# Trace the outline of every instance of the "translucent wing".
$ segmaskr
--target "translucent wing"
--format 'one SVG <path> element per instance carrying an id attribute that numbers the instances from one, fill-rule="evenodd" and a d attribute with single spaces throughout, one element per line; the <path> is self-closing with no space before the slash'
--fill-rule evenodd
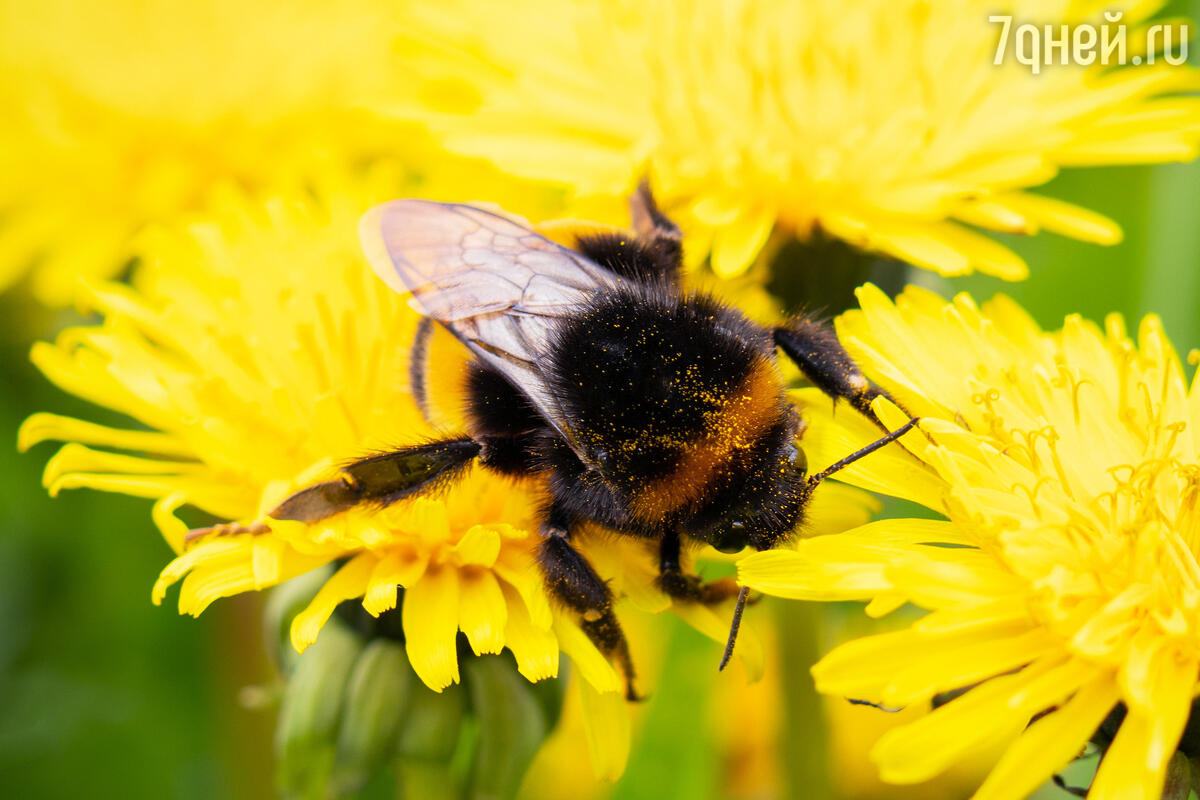
<path id="1" fill-rule="evenodd" d="M 360 222 L 360 237 L 374 271 L 397 292 L 411 293 L 416 310 L 444 325 L 475 353 L 525 393 L 538 411 L 566 440 L 585 463 L 591 463 L 579 446 L 562 408 L 548 387 L 546 368 L 553 324 L 598 288 L 616 286 L 620 279 L 595 263 L 543 237 L 514 220 L 473 206 L 407 199 L 388 202 L 369 211 Z"/>

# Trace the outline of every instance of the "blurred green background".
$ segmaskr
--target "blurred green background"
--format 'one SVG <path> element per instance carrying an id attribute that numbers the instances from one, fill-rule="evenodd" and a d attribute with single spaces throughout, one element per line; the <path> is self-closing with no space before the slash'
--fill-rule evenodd
<path id="1" fill-rule="evenodd" d="M 40 474 L 54 447 L 43 444 L 24 456 L 15 452 L 16 428 L 32 412 L 45 410 L 103 421 L 108 417 L 48 385 L 28 363 L 29 344 L 81 319 L 68 312 L 48 312 L 30 303 L 20 288 L 0 297 L 3 340 L 0 446 L 0 765 L 5 797 L 259 798 L 272 796 L 270 742 L 272 712 L 243 709 L 238 702 L 239 689 L 271 678 L 260 644 L 256 598 L 221 601 L 197 620 L 177 616 L 171 595 L 163 608 L 150 604 L 150 587 L 171 553 L 151 525 L 148 502 L 116 495 L 71 491 L 52 501 L 41 487 Z M 1107 249 L 1047 234 L 1031 239 L 1001 237 L 1028 260 L 1033 274 L 1020 285 L 977 276 L 950 281 L 931 278 L 943 294 L 966 289 L 980 300 L 1002 291 L 1014 297 L 1045 326 L 1057 327 L 1065 314 L 1077 312 L 1096 321 L 1113 310 L 1134 321 L 1149 312 L 1160 315 L 1181 356 L 1200 345 L 1200 164 L 1069 171 L 1044 188 L 1045 193 L 1109 214 L 1124 227 L 1124 243 Z M 646 704 L 627 773 L 612 795 L 623 800 L 677 797 L 699 800 L 722 797 L 724 762 L 717 753 L 711 710 L 696 700 L 711 683 L 718 647 L 673 619 L 667 619 L 664 673 Z M 828 747 L 815 698 L 801 690 L 786 698 L 785 797 L 821 798 Z M 828 643 L 790 639 L 784 642 L 785 662 L 767 668 L 802 671 Z M 789 613 L 840 618 L 846 610 L 800 608 Z M 1199 4 L 1176 3 L 1172 9 L 1197 14 Z M 1040 796 L 1065 799 L 1065 793 L 1049 787 Z M 812 630 L 806 624 L 788 624 L 786 630 Z M 734 715 L 727 722 L 731 729 L 744 722 Z M 386 785 L 371 793 L 387 797 Z"/>

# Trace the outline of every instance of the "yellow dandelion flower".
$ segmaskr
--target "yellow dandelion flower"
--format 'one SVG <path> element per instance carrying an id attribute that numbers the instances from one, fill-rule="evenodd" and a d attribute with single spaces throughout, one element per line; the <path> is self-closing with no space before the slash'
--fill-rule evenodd
<path id="1" fill-rule="evenodd" d="M 392 105 L 397 114 L 422 120 L 454 152 L 487 158 L 513 174 L 560 183 L 593 215 L 606 198 L 622 198 L 647 170 L 664 206 L 688 232 L 691 258 L 711 257 L 716 273 L 726 277 L 745 270 L 773 235 L 805 237 L 819 229 L 854 245 L 952 276 L 976 270 L 1014 280 L 1027 274 L 1023 260 L 975 228 L 1031 234 L 1043 229 L 1103 244 L 1119 240 L 1118 226 L 1096 213 L 1026 191 L 1051 179 L 1060 167 L 1192 159 L 1200 129 L 1200 102 L 1169 95 L 1198 85 L 1195 71 L 1161 62 L 1123 69 L 1054 67 L 1038 73 L 1011 57 L 995 63 L 1000 26 L 988 17 L 1010 11 L 1015 24 L 1101 24 L 1109 3 L 875 0 L 853 4 L 824 0 L 764 4 L 742 0 L 560 3 L 534 0 L 498 5 L 473 0 L 411 8 L 401 45 L 406 67 L 423 79 Z M 1145 20 L 1161 2 L 1138 2 L 1121 7 L 1131 53 L 1146 42 Z"/>
<path id="2" fill-rule="evenodd" d="M 413 146 L 411 135 L 363 110 L 372 95 L 400 77 L 389 68 L 388 3 L 360 0 L 334 6 L 261 0 L 249 5 L 229 0 L 184 4 L 169 1 L 94 3 L 79 0 L 42 4 L 6 0 L 0 4 L 0 66 L 6 79 L 0 93 L 5 108 L 0 124 L 0 285 L 8 286 L 36 264 L 31 277 L 34 293 L 47 303 L 69 303 L 77 276 L 108 277 L 117 274 L 132 256 L 131 239 L 147 223 L 171 222 L 209 206 L 223 185 L 253 191 L 301 191 L 325 163 L 348 166 Z"/>
<path id="3" fill-rule="evenodd" d="M 878 709 L 849 702 L 844 696 L 824 696 L 822 706 L 827 725 L 831 760 L 830 775 L 840 800 L 927 800 L 934 797 L 955 800 L 969 797 L 1012 739 L 998 741 L 992 746 L 953 763 L 946 771 L 923 782 L 900 786 L 885 784 L 868 758 L 872 747 L 891 730 L 913 723 L 930 711 L 930 702 L 882 712 Z M 834 611 L 834 622 L 825 631 L 826 639 L 837 644 L 869 634 L 892 631 L 910 625 L 917 614 L 900 613 L 881 620 L 851 617 L 849 608 Z"/>
<path id="4" fill-rule="evenodd" d="M 1200 382 L 1186 383 L 1183 368 L 1155 316 L 1144 319 L 1134 341 L 1115 314 L 1101 327 L 1070 316 L 1061 332 L 1044 333 L 1020 307 L 1002 296 L 978 308 L 966 295 L 949 302 L 920 289 L 907 289 L 894 303 L 870 285 L 860 290 L 861 308 L 838 319 L 839 335 L 871 376 L 922 422 L 901 443 L 840 473 L 847 482 L 917 502 L 947 518 L 882 520 L 839 535 L 805 540 L 794 551 L 754 554 L 739 565 L 742 581 L 769 593 L 804 599 L 868 600 L 867 613 L 880 616 L 908 602 L 929 612 L 909 628 L 843 643 L 813 669 L 820 691 L 898 707 L 951 698 L 928 715 L 884 735 L 872 752 L 885 780 L 896 783 L 922 782 L 973 754 L 1012 739 L 974 798 L 1023 798 L 1083 751 L 1091 738 L 1104 752 L 1089 798 L 1158 798 L 1174 751 L 1196 756 L 1196 742 L 1183 737 L 1200 671 L 1200 512 Z M 810 448 L 828 460 L 877 434 L 873 428 L 841 415 L 814 430 Z M 887 423 L 903 420 L 905 414 L 881 399 L 875 407 Z"/>
<path id="5" fill-rule="evenodd" d="M 407 388 L 407 354 L 418 317 L 365 266 L 356 238 L 358 214 L 380 197 L 337 190 L 327 209 L 277 202 L 259 210 L 248 203 L 231 204 L 219 220 L 146 236 L 139 251 L 148 265 L 137 274 L 137 290 L 105 284 L 90 293 L 103 325 L 66 330 L 56 343 L 35 346 L 33 361 L 59 387 L 139 420 L 153 430 L 123 430 L 41 413 L 29 419 L 19 434 L 23 448 L 48 438 L 68 441 L 46 467 L 49 491 L 85 487 L 155 498 L 154 520 L 177 555 L 153 587 L 155 603 L 180 580 L 180 613 L 199 614 L 216 599 L 266 588 L 333 561 L 341 565 L 292 625 L 291 638 L 298 651 L 312 644 L 339 602 L 358 597 L 372 615 L 394 608 L 403 587 L 402 620 L 409 658 L 417 675 L 435 691 L 461 680 L 455 641 L 460 630 L 477 654 L 512 650 L 522 675 L 533 681 L 557 675 L 560 651 L 573 658 L 595 733 L 591 738 L 597 773 L 611 777 L 621 772 L 628 743 L 623 680 L 570 616 L 550 603 L 535 562 L 537 499 L 518 487 L 477 471 L 442 495 L 381 509 L 358 509 L 312 525 L 268 519 L 265 512 L 348 457 L 432 435 Z M 241 523 L 250 532 L 188 539 L 187 526 L 174 513 L 185 505 Z"/>

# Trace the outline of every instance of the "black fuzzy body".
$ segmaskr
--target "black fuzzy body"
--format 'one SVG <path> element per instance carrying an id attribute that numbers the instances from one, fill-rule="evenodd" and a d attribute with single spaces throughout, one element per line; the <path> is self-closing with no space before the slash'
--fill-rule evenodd
<path id="1" fill-rule="evenodd" d="M 625 290 L 598 292 L 590 304 L 564 320 L 555 338 L 550 373 L 552 388 L 584 447 L 620 487 L 628 490 L 641 481 L 663 476 L 676 466 L 680 449 L 705 433 L 705 418 L 716 411 L 717 399 L 736 389 L 760 361 L 773 358 L 771 337 L 738 313 L 705 295 L 675 296 L 649 287 L 640 291 Z"/>
<path id="2" fill-rule="evenodd" d="M 549 502 L 566 527 L 577 521 L 592 521 L 621 533 L 657 540 L 669 528 L 697 540 L 718 544 L 738 522 L 731 515 L 758 520 L 759 535 L 775 539 L 795 528 L 802 518 L 803 493 L 796 473 L 780 487 L 780 466 L 794 456 L 799 419 L 781 392 L 773 400 L 773 421 L 717 470 L 694 501 L 655 518 L 635 513 L 630 502 L 648 482 L 670 478 L 696 443 L 714 435 L 709 423 L 720 410 L 720 401 L 739 389 L 755 370 L 774 369 L 774 345 L 770 331 L 752 323 L 739 312 L 704 294 L 680 294 L 663 285 L 633 284 L 620 290 L 597 292 L 589 303 L 563 319 L 556 333 L 549 366 L 550 386 L 588 459 L 587 464 L 551 428 L 517 387 L 478 360 L 470 364 L 464 379 L 465 408 L 472 438 L 485 444 L 480 460 L 487 468 L 514 478 L 540 476 L 547 479 Z"/>
<path id="3" fill-rule="evenodd" d="M 565 319 L 557 333 L 550 371 L 551 386 L 593 466 L 584 465 L 568 448 L 550 449 L 551 491 L 557 504 L 572 518 L 591 520 L 623 533 L 658 538 L 668 527 L 702 541 L 717 541 L 730 513 L 786 519 L 789 530 L 799 521 L 799 513 L 779 513 L 771 504 L 779 499 L 773 479 L 786 455 L 793 450 L 799 421 L 780 391 L 772 403 L 773 421 L 717 468 L 694 499 L 655 518 L 635 512 L 633 501 L 649 482 L 670 480 L 698 443 L 721 435 L 712 429 L 712 420 L 720 414 L 722 400 L 739 390 L 756 370 L 775 370 L 771 333 L 706 294 L 676 294 L 665 287 L 644 285 L 597 293 L 591 303 Z"/>
<path id="4" fill-rule="evenodd" d="M 678 236 L 669 232 L 644 237 L 602 233 L 579 238 L 575 250 L 623 279 L 616 288 L 598 288 L 557 320 L 542 366 L 547 388 L 561 410 L 571 441 L 533 406 L 524 391 L 479 357 L 469 365 L 463 385 L 470 437 L 481 444 L 480 463 L 490 470 L 514 478 L 536 478 L 547 487 L 546 511 L 567 534 L 577 522 L 594 522 L 619 533 L 660 541 L 667 533 L 732 552 L 747 546 L 770 549 L 798 527 L 810 492 L 797 442 L 802 427 L 799 415 L 786 398 L 776 370 L 776 350 L 782 337 L 816 347 L 818 365 L 850 363 L 830 332 L 801 318 L 798 333 L 762 327 L 708 294 L 683 291 L 678 283 Z M 739 394 L 749 391 L 767 395 L 757 401 L 751 431 L 742 431 L 726 410 Z M 647 501 L 650 487 L 682 485 L 672 502 Z M 712 453 L 707 470 L 696 470 L 695 462 Z M 424 398 L 423 388 L 414 380 L 414 393 Z M 424 356 L 414 352 L 414 363 L 424 364 Z"/>

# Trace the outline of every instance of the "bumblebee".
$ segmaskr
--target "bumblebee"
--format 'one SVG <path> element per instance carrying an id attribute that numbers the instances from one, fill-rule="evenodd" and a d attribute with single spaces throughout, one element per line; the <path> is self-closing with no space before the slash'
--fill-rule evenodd
<path id="1" fill-rule="evenodd" d="M 601 650 L 624 666 L 629 696 L 635 696 L 628 646 L 614 612 L 612 591 L 572 543 L 583 522 L 658 544 L 659 586 L 674 599 L 708 604 L 738 597 L 722 668 L 731 654 L 747 593 L 728 579 L 706 583 L 682 569 L 681 551 L 686 543 L 707 544 L 727 553 L 775 548 L 799 526 L 816 485 L 830 473 L 905 433 L 912 422 L 816 475 L 809 475 L 800 441 L 806 423 L 787 398 L 775 358 L 778 350 L 794 361 L 813 384 L 865 414 L 880 390 L 866 380 L 828 326 L 800 315 L 774 328 L 763 327 L 709 295 L 681 287 L 681 234 L 642 185 L 631 200 L 634 233 L 583 234 L 569 250 L 508 217 L 473 206 L 406 199 L 385 204 L 365 214 L 359 231 L 374 271 L 422 314 L 410 364 L 412 392 L 428 416 L 428 387 L 438 367 L 427 356 L 433 325 L 443 326 L 473 354 L 465 378 L 467 431 L 439 440 L 372 455 L 346 464 L 336 478 L 301 490 L 269 513 L 275 519 L 315 522 L 360 504 L 388 505 L 452 482 L 473 463 L 505 477 L 538 480 L 545 488 L 538 560 L 550 593 L 580 616 L 584 629 Z"/>

